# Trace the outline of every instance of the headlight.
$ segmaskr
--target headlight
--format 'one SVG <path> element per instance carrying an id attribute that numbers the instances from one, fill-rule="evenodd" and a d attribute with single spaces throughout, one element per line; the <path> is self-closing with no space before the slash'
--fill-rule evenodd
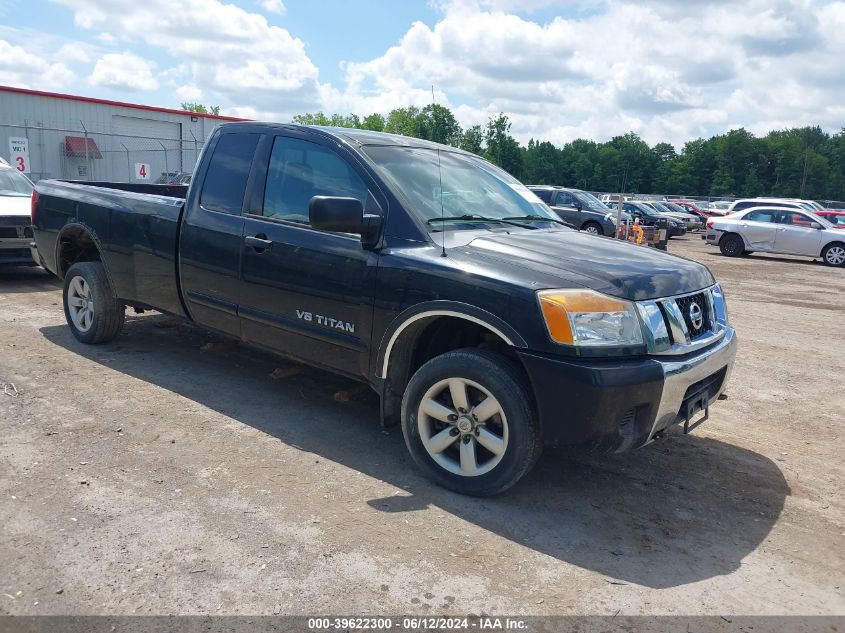
<path id="1" fill-rule="evenodd" d="M 714 315 L 718 323 L 726 326 L 729 325 L 727 306 L 722 288 L 718 283 L 711 288 L 711 295 L 713 302 Z"/>
<path id="2" fill-rule="evenodd" d="M 637 345 L 643 343 L 641 327 L 632 303 L 589 290 L 547 290 L 538 292 L 538 298 L 550 337 L 557 343 L 580 347 Z"/>
<path id="3" fill-rule="evenodd" d="M 614 224 L 615 226 L 616 222 L 616 219 L 615 214 L 611 213 L 607 213 L 604 218 L 605 220 L 610 222 Z"/>

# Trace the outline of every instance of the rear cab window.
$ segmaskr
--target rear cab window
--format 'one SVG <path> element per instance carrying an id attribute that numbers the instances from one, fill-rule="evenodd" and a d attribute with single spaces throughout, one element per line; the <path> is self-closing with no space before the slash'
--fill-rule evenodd
<path id="1" fill-rule="evenodd" d="M 241 214 L 248 180 L 260 134 L 222 134 L 214 149 L 201 191 L 200 204 L 205 210 L 235 215 Z"/>

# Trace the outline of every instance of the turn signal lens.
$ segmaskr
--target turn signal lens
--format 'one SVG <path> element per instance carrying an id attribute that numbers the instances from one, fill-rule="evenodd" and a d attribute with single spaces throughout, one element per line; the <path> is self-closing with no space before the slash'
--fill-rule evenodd
<path id="1" fill-rule="evenodd" d="M 621 346 L 642 344 L 643 340 L 640 324 L 632 303 L 589 290 L 546 290 L 538 293 L 538 298 L 550 337 L 557 343 L 576 346 Z"/>

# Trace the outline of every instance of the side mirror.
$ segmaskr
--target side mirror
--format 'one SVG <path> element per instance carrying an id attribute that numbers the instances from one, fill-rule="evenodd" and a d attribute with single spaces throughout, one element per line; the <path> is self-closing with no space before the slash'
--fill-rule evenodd
<path id="1" fill-rule="evenodd" d="M 357 234 L 361 236 L 363 247 L 373 248 L 377 242 L 381 221 L 381 216 L 364 214 L 363 204 L 358 199 L 346 197 L 314 196 L 309 200 L 309 219 L 312 228 L 326 231 Z"/>
<path id="2" fill-rule="evenodd" d="M 821 229 L 823 228 L 822 225 L 816 222 L 811 222 L 810 227 L 816 229 Z"/>
<path id="3" fill-rule="evenodd" d="M 576 201 L 573 206 L 579 212 L 581 212 L 583 210 L 583 206 L 581 202 L 577 201 Z"/>

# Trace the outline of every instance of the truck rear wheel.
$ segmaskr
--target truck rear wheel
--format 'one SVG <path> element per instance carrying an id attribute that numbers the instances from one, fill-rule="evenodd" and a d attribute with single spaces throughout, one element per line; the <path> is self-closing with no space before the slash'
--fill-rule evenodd
<path id="1" fill-rule="evenodd" d="M 402 425 L 405 441 L 412 458 L 429 477 L 442 486 L 463 494 L 482 496 L 497 494 L 510 488 L 529 471 L 539 457 L 542 449 L 541 433 L 527 380 L 517 366 L 503 356 L 479 349 L 464 349 L 446 353 L 427 362 L 413 375 L 405 392 L 402 405 Z"/>
<path id="2" fill-rule="evenodd" d="M 79 341 L 89 344 L 96 344 L 111 341 L 119 335 L 125 321 L 125 306 L 117 299 L 101 262 L 78 262 L 69 268 L 64 278 L 63 302 L 66 319 L 73 334 Z"/>

